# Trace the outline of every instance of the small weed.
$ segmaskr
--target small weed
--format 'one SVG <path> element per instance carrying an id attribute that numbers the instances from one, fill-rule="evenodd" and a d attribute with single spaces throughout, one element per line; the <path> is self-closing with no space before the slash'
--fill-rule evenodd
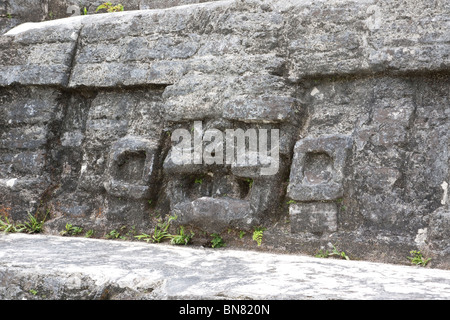
<path id="1" fill-rule="evenodd" d="M 36 291 L 38 290 L 30 289 L 29 292 L 33 295 L 37 295 L 38 292 Z"/>
<path id="2" fill-rule="evenodd" d="M 346 255 L 347 254 L 343 251 L 339 251 L 336 247 L 337 246 L 333 245 L 333 249 L 331 253 L 328 255 L 333 256 L 337 256 L 344 259 L 349 260 L 351 259 Z"/>
<path id="3" fill-rule="evenodd" d="M 85 234 L 86 239 L 87 238 L 91 238 L 93 236 L 94 232 L 94 230 L 90 229 L 92 230 L 88 230 Z"/>
<path id="4" fill-rule="evenodd" d="M 7 233 L 22 232 L 24 227 L 20 227 L 15 225 L 9 221 L 8 217 L 4 216 L 6 217 L 0 217 L 0 231 Z"/>
<path id="5" fill-rule="evenodd" d="M 185 233 L 184 227 L 182 226 L 181 226 L 177 235 L 173 235 L 171 241 L 172 244 L 179 245 L 186 245 L 190 242 L 192 238 L 195 234 L 191 231 L 189 235 Z"/>
<path id="6" fill-rule="evenodd" d="M 256 241 L 258 246 L 261 246 L 263 237 L 263 233 L 266 229 L 267 228 L 259 227 L 255 227 L 254 230 L 252 237 L 253 240 Z"/>
<path id="7" fill-rule="evenodd" d="M 289 202 L 288 200 L 286 204 L 290 205 L 291 204 L 296 204 L 296 201 L 292 200 L 289 200 Z"/>
<path id="8" fill-rule="evenodd" d="M 120 232 L 114 229 L 115 230 L 111 230 L 108 234 L 105 235 L 106 239 L 116 239 L 120 237 L 121 236 Z"/>
<path id="9" fill-rule="evenodd" d="M 6 16 L 8 19 L 12 19 L 12 17 L 11 13 L 7 13 Z"/>
<path id="10" fill-rule="evenodd" d="M 37 218 L 29 213 L 28 212 L 28 217 L 29 221 L 21 225 L 22 226 L 23 226 L 25 232 L 32 234 L 33 233 L 40 233 L 42 230 L 45 221 L 47 217 L 50 212 L 49 208 L 43 220 L 39 221 L 38 218 Z"/>
<path id="11" fill-rule="evenodd" d="M 239 238 L 242 239 L 246 233 L 246 232 L 241 230 L 239 233 Z"/>
<path id="12" fill-rule="evenodd" d="M 248 178 L 245 180 L 248 184 L 249 189 L 251 189 L 253 185 L 254 181 L 253 179 L 249 178 Z"/>
<path id="13" fill-rule="evenodd" d="M 143 240 L 147 242 L 149 242 L 153 240 L 152 236 L 148 234 L 143 233 L 134 237 L 138 239 L 139 240 Z"/>
<path id="14" fill-rule="evenodd" d="M 136 235 L 136 230 L 135 228 L 137 227 L 133 226 L 128 231 L 126 234 L 127 237 L 131 238 Z"/>
<path id="15" fill-rule="evenodd" d="M 315 256 L 315 257 L 320 258 L 328 258 L 329 256 L 329 252 L 328 250 L 324 251 L 321 249 Z"/>
<path id="16" fill-rule="evenodd" d="M 195 180 L 195 184 L 202 184 L 203 183 L 203 179 L 199 178 L 196 178 Z"/>
<path id="17" fill-rule="evenodd" d="M 83 9 L 83 15 L 88 15 L 87 9 L 85 6 Z"/>
<path id="18" fill-rule="evenodd" d="M 333 246 L 332 244 L 333 249 L 331 253 L 327 250 L 319 250 L 315 257 L 320 258 L 327 258 L 331 256 L 336 256 L 343 259 L 347 260 L 351 260 L 350 259 L 346 254 L 344 251 L 339 251 L 334 244 Z"/>
<path id="19" fill-rule="evenodd" d="M 211 243 L 212 248 L 216 248 L 225 247 L 226 245 L 222 238 L 219 234 L 215 233 L 214 233 L 210 235 L 214 238 L 212 238 Z"/>
<path id="20" fill-rule="evenodd" d="M 155 228 L 154 233 L 152 237 L 154 242 L 158 243 L 162 241 L 162 240 L 166 238 L 170 238 L 171 236 L 168 231 L 171 221 L 176 220 L 177 216 L 169 216 L 168 220 L 164 222 L 160 220 Z"/>
<path id="21" fill-rule="evenodd" d="M 105 9 L 108 13 L 115 12 L 124 11 L 124 8 L 122 4 L 114 5 L 110 2 L 105 2 L 97 7 L 95 11 L 96 12 L 97 12 L 102 9 Z"/>
<path id="22" fill-rule="evenodd" d="M 67 236 L 72 236 L 80 234 L 83 230 L 83 228 L 75 226 L 74 226 L 71 224 L 67 223 L 64 230 L 59 233 L 63 236 L 69 235 Z"/>
<path id="23" fill-rule="evenodd" d="M 432 258 L 425 259 L 420 251 L 413 250 L 409 253 L 413 256 L 408 258 L 411 262 L 411 263 L 416 265 L 425 267 L 431 259 Z"/>
<path id="24" fill-rule="evenodd" d="M 51 210 L 47 210 L 47 213 L 43 220 L 39 221 L 36 217 L 29 213 L 28 214 L 28 222 L 23 223 L 19 224 L 15 224 L 9 221 L 8 217 L 0 217 L 0 231 L 4 231 L 5 233 L 12 232 L 10 233 L 19 232 L 24 232 L 32 234 L 33 233 L 41 233 L 43 225 L 50 211 Z"/>
<path id="25" fill-rule="evenodd" d="M 177 216 L 169 216 L 168 220 L 164 222 L 159 218 L 154 230 L 153 235 L 149 235 L 144 233 L 134 237 L 140 240 L 144 240 L 148 242 L 151 241 L 156 243 L 160 243 L 163 240 L 167 238 L 172 238 L 173 236 L 169 234 L 168 230 L 172 221 L 177 219 Z"/>

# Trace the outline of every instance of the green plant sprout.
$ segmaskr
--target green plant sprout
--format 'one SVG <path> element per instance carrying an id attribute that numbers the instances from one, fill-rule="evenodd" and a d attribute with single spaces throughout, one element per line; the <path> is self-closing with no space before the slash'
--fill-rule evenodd
<path id="1" fill-rule="evenodd" d="M 191 231 L 189 235 L 185 233 L 185 230 L 183 226 L 181 226 L 177 235 L 173 235 L 171 240 L 171 244 L 180 245 L 186 245 L 190 242 L 192 238 L 195 234 Z"/>
<path id="2" fill-rule="evenodd" d="M 170 238 L 171 236 L 168 231 L 169 228 L 172 221 L 177 219 L 177 217 L 175 216 L 169 216 L 168 220 L 164 222 L 160 220 L 157 224 L 155 228 L 154 233 L 152 237 L 154 242 L 158 243 L 162 241 L 162 240 L 166 238 Z"/>
<path id="3" fill-rule="evenodd" d="M 120 237 L 120 232 L 114 229 L 115 230 L 111 230 L 108 234 L 107 233 L 105 237 L 108 239 L 116 239 Z"/>
<path id="4" fill-rule="evenodd" d="M 256 241 L 258 246 L 261 246 L 263 237 L 263 233 L 266 229 L 267 228 L 259 227 L 255 227 L 254 230 L 252 237 L 253 240 Z"/>
<path id="5" fill-rule="evenodd" d="M 41 232 L 45 221 L 50 212 L 50 209 L 48 209 L 45 216 L 43 220 L 39 221 L 38 218 L 37 218 L 29 213 L 28 212 L 28 216 L 29 222 L 25 222 L 23 225 L 25 229 L 24 230 L 28 233 L 39 233 Z"/>
<path id="6" fill-rule="evenodd" d="M 0 231 L 4 231 L 6 233 L 10 232 L 11 233 L 18 232 L 16 233 L 24 232 L 32 234 L 41 232 L 45 221 L 50 211 L 48 209 L 46 215 L 43 220 L 40 220 L 28 212 L 28 222 L 23 223 L 19 224 L 15 224 L 9 221 L 8 217 L 0 217 Z"/>
<path id="7" fill-rule="evenodd" d="M 334 244 L 333 246 L 332 244 L 333 249 L 331 253 L 327 250 L 319 250 L 315 257 L 320 258 L 327 258 L 331 256 L 336 256 L 343 259 L 347 260 L 351 260 L 350 259 L 344 251 L 339 251 Z"/>
<path id="8" fill-rule="evenodd" d="M 170 234 L 169 234 L 168 230 L 172 221 L 177 219 L 177 216 L 169 216 L 168 220 L 164 222 L 159 218 L 154 230 L 153 235 L 151 235 L 143 233 L 134 237 L 138 239 L 139 240 L 144 240 L 148 242 L 151 241 L 156 243 L 160 243 L 163 239 L 170 238 L 174 237 Z"/>
<path id="9" fill-rule="evenodd" d="M 86 239 L 87 238 L 91 238 L 93 236 L 94 232 L 94 230 L 90 229 L 92 230 L 88 230 L 85 234 Z"/>
<path id="10" fill-rule="evenodd" d="M 23 228 L 22 230 L 23 227 L 19 227 L 15 225 L 9 221 L 8 217 L 4 216 L 6 217 L 0 217 L 0 231 L 2 231 L 5 233 L 11 233 L 18 232 L 22 232 Z"/>
<path id="11" fill-rule="evenodd" d="M 83 230 L 83 228 L 75 226 L 71 225 L 73 224 L 66 223 L 65 230 L 64 230 L 59 233 L 63 236 L 67 235 L 72 236 L 80 234 Z"/>
<path id="12" fill-rule="evenodd" d="M 328 258 L 329 256 L 329 252 L 328 250 L 324 251 L 321 249 L 315 256 L 315 257 L 320 258 Z"/>
<path id="13" fill-rule="evenodd" d="M 126 236 L 126 237 L 131 238 L 135 235 L 136 235 L 136 228 L 137 227 L 133 226 L 130 228 L 131 229 L 127 231 Z"/>
<path id="14" fill-rule="evenodd" d="M 344 251 L 339 251 L 336 247 L 335 245 L 331 245 L 333 246 L 333 248 L 332 252 L 328 255 L 333 256 L 337 256 L 346 260 L 350 260 L 350 259 L 346 254 Z"/>
<path id="15" fill-rule="evenodd" d="M 409 253 L 413 256 L 408 258 L 411 262 L 411 263 L 416 265 L 425 267 L 431 259 L 432 258 L 425 259 L 420 251 L 413 250 Z"/>
<path id="16" fill-rule="evenodd" d="M 211 246 L 212 248 L 216 248 L 225 247 L 226 245 L 222 238 L 219 234 L 215 233 L 214 233 L 210 235 L 213 237 L 211 241 Z"/>
<path id="17" fill-rule="evenodd" d="M 152 240 L 152 236 L 148 234 L 143 233 L 134 237 L 137 238 L 139 240 L 143 240 L 147 242 L 150 242 Z"/>
<path id="18" fill-rule="evenodd" d="M 111 2 L 105 2 L 97 7 L 95 11 L 96 12 L 97 12 L 102 9 L 105 9 L 108 13 L 115 12 L 124 11 L 124 8 L 122 4 L 113 5 Z"/>

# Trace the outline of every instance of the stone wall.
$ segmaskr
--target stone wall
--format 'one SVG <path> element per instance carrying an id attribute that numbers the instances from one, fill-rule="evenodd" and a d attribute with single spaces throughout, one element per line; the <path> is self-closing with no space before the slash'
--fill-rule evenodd
<path id="1" fill-rule="evenodd" d="M 198 4 L 166 10 L 147 10 L 77 17 L 18 26 L 0 38 L 0 213 L 18 221 L 25 218 L 27 213 L 51 210 L 46 232 L 57 233 L 69 222 L 104 231 L 121 226 L 136 226 L 144 230 L 154 225 L 156 216 L 178 215 L 177 223 L 208 233 L 244 230 L 250 233 L 255 226 L 266 226 L 263 248 L 312 254 L 332 243 L 337 244 L 353 258 L 402 263 L 411 249 L 420 249 L 433 259 L 432 266 L 447 268 L 450 254 L 448 185 L 449 181 L 450 47 L 449 3 L 445 1 L 276 1 L 236 0 Z M 279 130 L 279 169 L 275 175 L 258 175 L 261 165 L 177 164 L 172 133 L 181 127 L 202 137 L 208 129 Z"/>
<path id="2" fill-rule="evenodd" d="M 97 14 L 104 13 L 105 10 L 96 11 L 99 5 L 108 1 L 74 0 L 0 0 L 0 35 L 14 27 L 22 23 L 29 22 L 39 22 L 69 17 L 78 15 L 85 14 L 85 8 L 87 14 Z M 216 0 L 118 0 L 114 1 L 110 1 L 113 5 L 122 4 L 125 11 L 155 9 L 162 9 L 176 6 L 193 4 Z"/>

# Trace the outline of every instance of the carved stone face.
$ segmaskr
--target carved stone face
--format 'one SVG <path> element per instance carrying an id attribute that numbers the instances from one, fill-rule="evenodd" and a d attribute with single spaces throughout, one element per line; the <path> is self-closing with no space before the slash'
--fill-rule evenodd
<path id="1" fill-rule="evenodd" d="M 326 135 L 315 138 L 307 138 L 299 140 L 296 144 L 294 150 L 294 156 L 290 176 L 288 188 L 288 196 L 295 201 L 302 201 L 302 203 L 291 204 L 289 209 L 291 225 L 291 232 L 295 233 L 300 232 L 309 232 L 319 234 L 326 232 L 333 232 L 337 231 L 337 216 L 338 210 L 335 202 L 323 202 L 336 200 L 343 196 L 343 190 L 344 166 L 352 145 L 352 140 L 350 136 L 340 135 Z"/>
<path id="2" fill-rule="evenodd" d="M 107 192 L 111 195 L 118 197 L 123 197 L 133 199 L 149 199 L 151 193 L 152 181 L 152 177 L 154 180 L 156 165 L 155 160 L 158 156 L 158 143 L 144 138 L 132 136 L 127 136 L 113 143 L 111 149 L 106 170 L 106 179 L 104 186 Z"/>
<path id="3" fill-rule="evenodd" d="M 279 146 L 275 148 L 276 143 L 269 143 L 271 156 L 278 157 L 277 167 L 274 175 L 267 175 L 261 174 L 261 169 L 268 166 L 258 161 L 258 154 L 262 154 L 261 150 L 248 151 L 251 138 L 246 140 L 246 162 L 238 164 L 234 148 L 231 160 L 229 153 L 231 139 L 225 139 L 227 130 L 242 129 L 243 133 L 255 132 L 254 138 L 269 138 L 260 132 L 270 131 L 275 139 L 279 139 L 279 129 L 269 129 L 280 125 L 235 123 L 213 121 L 205 123 L 205 128 L 196 134 L 201 140 L 203 156 L 220 154 L 224 160 L 208 164 L 200 162 L 194 164 L 195 155 L 183 162 L 177 149 L 181 143 L 175 142 L 168 154 L 163 165 L 164 174 L 168 179 L 167 189 L 171 212 L 177 215 L 177 223 L 194 225 L 210 232 L 220 232 L 227 228 L 249 229 L 266 221 L 273 215 L 282 194 L 273 191 L 279 189 L 287 168 L 286 161 L 279 153 Z M 216 135 L 216 139 L 221 140 L 214 149 L 209 148 L 211 142 L 204 139 L 213 128 Z M 194 155 L 195 146 L 190 148 L 191 144 L 190 140 L 183 156 L 187 159 L 191 151 Z M 257 160 L 252 163 L 252 156 Z M 219 137 L 223 132 L 223 139 Z"/>
<path id="4" fill-rule="evenodd" d="M 166 89 L 163 96 L 166 104 L 166 120 L 176 123 L 171 129 L 183 128 L 200 140 L 201 152 L 207 151 L 214 161 L 184 162 L 177 150 L 183 143 L 178 136 L 173 136 L 172 146 L 163 164 L 164 185 L 171 212 L 179 217 L 175 223 L 190 224 L 211 232 L 219 232 L 227 228 L 247 229 L 277 218 L 280 201 L 285 194 L 282 185 L 288 177 L 293 145 L 297 139 L 299 129 L 305 120 L 299 103 L 292 88 L 286 89 L 279 77 L 266 74 L 229 75 L 225 77 L 198 73 L 192 73 L 189 78 L 184 78 Z M 249 161 L 243 164 L 238 161 L 238 154 L 232 154 L 233 160 L 227 161 L 230 155 L 227 151 L 232 144 L 227 139 L 227 130 L 242 130 L 248 141 L 244 143 Z M 279 156 L 276 170 L 270 175 L 261 174 L 263 168 L 267 169 L 260 142 L 252 151 L 250 144 L 252 138 L 265 140 L 271 151 L 270 156 Z M 187 152 L 187 159 L 195 151 L 196 145 L 193 137 L 191 142 L 184 146 Z M 275 150 L 275 144 L 271 140 L 273 136 L 271 130 L 278 130 L 276 139 L 279 149 Z M 196 121 L 202 122 L 201 129 L 195 125 Z M 221 158 L 223 162 L 219 165 L 216 160 Z M 268 137 L 263 137 L 265 129 Z M 211 149 L 212 143 L 216 148 Z"/>

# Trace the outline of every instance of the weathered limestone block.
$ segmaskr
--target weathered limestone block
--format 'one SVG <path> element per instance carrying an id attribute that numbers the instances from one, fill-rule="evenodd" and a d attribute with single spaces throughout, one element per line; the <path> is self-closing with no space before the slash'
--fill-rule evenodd
<path id="1" fill-rule="evenodd" d="M 427 243 L 431 245 L 431 249 L 437 252 L 442 252 L 445 256 L 450 250 L 450 245 L 448 239 L 450 239 L 450 211 L 448 206 L 441 207 L 435 211 L 430 215 L 430 222 L 427 234 Z"/>
<path id="2" fill-rule="evenodd" d="M 140 5 L 158 9 L 83 16 L 18 26 L 0 38 L 0 213 L 20 218 L 42 201 L 52 212 L 49 229 L 55 231 L 73 218 L 104 230 L 123 225 L 144 225 L 153 223 L 150 216 L 178 214 L 177 222 L 215 232 L 230 228 L 247 229 L 260 225 L 268 228 L 267 240 L 275 247 L 313 252 L 324 242 L 334 241 L 349 244 L 356 252 L 400 260 L 419 244 L 435 255 L 436 263 L 448 267 L 448 236 L 445 230 L 448 200 L 450 132 L 449 128 L 450 102 L 448 1 L 301 1 L 230 0 L 201 3 L 161 10 L 158 1 L 140 1 Z M 226 129 L 245 132 L 246 163 L 238 163 L 237 158 L 218 164 L 217 159 L 226 159 Z M 200 140 L 188 144 L 185 163 L 176 148 L 182 141 L 173 139 L 177 128 Z M 277 139 L 268 143 L 265 155 L 260 148 L 251 148 L 251 137 L 260 137 L 265 129 L 269 138 L 277 130 Z M 202 155 L 200 163 L 189 161 L 198 146 L 210 153 L 211 159 Z M 261 169 L 279 159 L 273 175 L 263 175 Z"/>
<path id="3" fill-rule="evenodd" d="M 61 137 L 57 159 L 62 170 L 60 174 L 61 187 L 55 195 L 52 202 L 53 209 L 58 216 L 75 217 L 100 221 L 106 219 L 126 221 L 128 217 L 135 224 L 142 223 L 145 210 L 144 206 L 153 194 L 151 185 L 154 178 L 158 176 L 157 169 L 159 165 L 159 139 L 162 133 L 160 114 L 160 90 L 147 91 L 138 89 L 133 90 L 124 90 L 119 93 L 105 91 L 97 92 L 87 92 L 82 95 L 73 95 L 68 99 L 61 128 Z"/>
<path id="4" fill-rule="evenodd" d="M 95 10 L 106 1 L 100 0 L 35 0 L 2 0 L 0 3 L 0 33 L 1 35 L 17 25 L 28 22 L 38 22 L 77 16 L 85 14 L 85 10 L 88 15 L 99 14 L 105 13 L 107 9 Z M 155 9 L 163 9 L 178 6 L 218 0 L 124 0 L 119 1 L 110 1 L 113 5 L 122 4 L 124 11 Z"/>
<path id="5" fill-rule="evenodd" d="M 193 225 L 210 232 L 221 232 L 227 228 L 232 227 L 240 229 L 249 229 L 254 223 L 250 203 L 247 201 L 235 199 L 221 198 L 202 197 L 190 202 L 184 202 L 175 205 L 173 209 L 174 214 L 177 215 L 177 223 Z"/>
<path id="6" fill-rule="evenodd" d="M 0 91 L 0 99 L 2 106 L 0 113 L 0 195 L 0 206 L 11 219 L 19 219 L 25 216 L 28 211 L 32 212 L 36 209 L 45 192 L 51 185 L 50 179 L 51 173 L 50 162 L 47 156 L 49 148 L 54 137 L 53 126 L 59 121 L 60 109 L 58 102 L 59 94 L 58 90 L 35 87 L 20 87 L 8 90 L 3 87 Z"/>
<path id="7" fill-rule="evenodd" d="M 436 71 L 447 69 L 450 62 L 448 54 L 448 27 L 445 23 L 449 5 L 447 1 L 437 1 L 432 5 L 424 1 L 404 1 L 400 2 L 384 1 L 347 1 L 331 8 L 326 1 L 311 2 L 298 6 L 288 2 L 279 2 L 275 5 L 285 12 L 289 11 L 293 15 L 287 31 L 290 42 L 288 48 L 291 59 L 290 76 L 296 78 L 303 76 L 340 74 L 369 73 L 388 70 L 392 72 L 423 71 L 423 70 Z M 316 19 L 320 16 L 327 19 Z"/>
<path id="8" fill-rule="evenodd" d="M 289 216 L 291 223 L 291 233 L 308 232 L 315 234 L 321 234 L 325 232 L 330 233 L 337 231 L 337 215 L 338 211 L 336 203 L 330 202 L 317 202 L 313 203 L 303 203 L 291 204 L 289 208 Z"/>
<path id="9" fill-rule="evenodd" d="M 2 34 L 14 27 L 22 23 L 27 22 L 36 22 L 43 21 L 46 16 L 46 4 L 44 1 L 34 0 L 2 0 L 0 3 L 0 34 Z"/>
<path id="10" fill-rule="evenodd" d="M 343 196 L 343 188 L 344 168 L 349 151 L 352 146 L 352 139 L 347 136 L 332 135 L 334 136 L 324 136 L 316 138 L 305 138 L 297 142 L 294 151 L 294 155 L 288 189 L 288 196 L 295 200 L 308 201 L 334 200 Z"/>
<path id="11" fill-rule="evenodd" d="M 352 135 L 353 147 L 343 182 L 344 192 L 345 212 L 340 212 L 340 225 L 347 227 L 361 225 L 406 230 L 415 235 L 418 229 L 426 227 L 425 216 L 441 205 L 442 191 L 441 184 L 448 179 L 448 115 L 449 109 L 448 91 L 449 79 L 444 75 L 416 76 L 404 77 L 381 77 L 377 78 L 365 77 L 359 79 L 330 77 L 321 82 L 313 81 L 301 86 L 301 100 L 307 102 L 310 111 L 306 131 L 312 136 L 319 136 L 323 134 L 337 134 Z M 353 211 L 354 206 L 358 206 L 358 210 Z"/>
<path id="12" fill-rule="evenodd" d="M 124 197 L 134 199 L 149 199 L 151 194 L 152 178 L 155 174 L 155 170 L 158 147 L 158 143 L 153 141 L 132 136 L 127 136 L 115 142 L 112 146 L 107 165 L 106 180 L 104 184 L 106 191 L 111 195 L 119 197 Z"/>
<path id="13" fill-rule="evenodd" d="M 276 215 L 277 204 L 281 201 L 282 192 L 274 192 L 270 190 L 279 190 L 283 178 L 286 174 L 289 163 L 285 158 L 278 159 L 280 146 L 274 144 L 270 146 L 270 141 L 279 141 L 279 133 L 275 135 L 273 125 L 260 124 L 264 129 L 252 129 L 244 123 L 232 123 L 225 120 L 207 122 L 195 121 L 189 125 L 190 130 L 184 129 L 189 139 L 187 148 L 180 147 L 179 138 L 176 131 L 172 132 L 172 140 L 173 144 L 163 164 L 163 172 L 168 183 L 166 191 L 171 210 L 179 216 L 175 223 L 180 224 L 200 225 L 208 230 L 214 232 L 221 228 L 242 228 L 246 229 L 266 222 Z M 231 130 L 233 134 L 241 132 L 250 139 L 255 139 L 256 143 L 263 140 L 268 141 L 270 149 L 255 151 L 247 150 L 242 164 L 234 153 L 238 146 L 234 140 L 227 140 L 227 130 Z M 215 139 L 221 137 L 220 142 L 210 151 L 208 133 L 215 133 Z M 201 150 L 196 152 L 195 139 L 199 139 Z M 214 159 L 208 159 L 208 151 L 215 153 Z M 233 148 L 231 152 L 232 158 L 228 158 L 230 144 Z M 220 216 L 220 223 L 213 217 Z M 226 129 L 237 125 L 237 129 Z M 290 144 L 293 145 L 292 135 Z M 218 223 L 209 223 L 214 220 Z M 266 156 L 260 152 L 264 151 Z M 202 219 L 206 221 L 200 223 Z"/>
<path id="14" fill-rule="evenodd" d="M 44 22 L 45 28 L 35 28 L 34 24 L 30 23 L 21 25 L 8 32 L 0 41 L 1 54 L 0 67 L 0 85 L 7 86 L 15 84 L 28 85 L 50 85 L 63 86 L 68 82 L 71 70 L 71 66 L 78 38 L 78 34 L 81 27 L 79 19 L 74 18 L 62 25 L 56 21 Z"/>

